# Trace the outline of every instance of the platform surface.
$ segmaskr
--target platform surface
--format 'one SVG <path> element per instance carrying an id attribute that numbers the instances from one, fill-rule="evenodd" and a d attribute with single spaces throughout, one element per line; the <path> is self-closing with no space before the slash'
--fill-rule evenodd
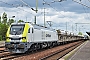
<path id="1" fill-rule="evenodd" d="M 68 60 L 90 60 L 90 41 L 87 41 L 75 54 Z"/>

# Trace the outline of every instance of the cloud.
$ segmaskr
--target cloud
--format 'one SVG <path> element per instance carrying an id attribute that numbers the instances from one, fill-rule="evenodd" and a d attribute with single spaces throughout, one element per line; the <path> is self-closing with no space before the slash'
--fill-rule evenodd
<path id="1" fill-rule="evenodd" d="M 55 22 L 56 23 L 60 23 L 69 22 L 73 21 L 73 23 L 80 22 L 90 22 L 88 18 L 89 18 L 89 12 L 88 14 L 84 13 L 81 14 L 73 12 L 70 12 L 66 11 L 68 12 L 62 11 L 58 11 L 58 12 L 54 10 L 53 10 L 50 8 L 46 9 L 46 12 L 49 12 L 45 14 L 46 16 L 45 17 L 47 18 L 45 18 L 47 22 L 49 20 Z M 35 20 L 33 19 L 36 14 L 34 10 L 33 12 L 30 8 L 24 7 L 12 8 L 0 7 L 0 11 L 1 9 L 0 13 L 6 12 L 8 15 L 9 18 L 10 16 L 15 15 L 17 20 L 19 19 L 17 18 L 21 19 L 26 20 L 26 17 L 31 20 Z M 43 22 L 44 18 L 43 14 L 44 15 L 42 12 L 43 12 L 43 9 L 39 9 L 37 15 L 38 22 L 39 21 Z M 18 9 L 19 8 L 21 9 Z M 87 17 L 87 15 L 88 15 L 88 16 Z"/>
<path id="2" fill-rule="evenodd" d="M 83 6 L 71 0 L 60 2 L 50 3 L 55 0 L 47 0 L 49 1 L 45 0 L 48 4 L 49 4 L 51 5 L 44 4 L 43 6 L 43 0 L 38 0 L 38 8 L 44 8 L 42 7 L 51 8 L 53 9 L 54 7 L 54 11 L 56 9 L 58 11 L 67 11 L 65 12 L 69 11 L 70 12 L 83 13 L 85 12 L 83 8 L 84 7 L 85 9 L 87 8 Z M 26 7 L 24 3 L 23 3 L 19 0 L 4 0 L 6 1 L 0 0 L 0 6 L 4 7 L 8 7 L 13 8 L 14 5 L 16 7 L 22 7 L 20 6 L 25 7 Z M 36 7 L 36 0 L 31 0 L 33 1 L 29 0 L 22 0 L 29 5 L 31 7 Z M 89 2 L 90 4 L 90 2 L 85 0 L 84 2 L 84 0 L 80 1 L 84 4 L 88 5 L 89 6 L 90 6 Z M 81 0 L 77 0 L 75 1 L 79 1 Z M 90 10 L 89 8 L 88 11 Z M 13 5 L 13 6 L 12 6 L 12 5 Z"/>
<path id="3" fill-rule="evenodd" d="M 25 6 L 21 7 L 20 6 L 18 7 L 11 7 L 10 5 L 10 8 L 8 4 L 8 6 L 7 8 L 7 4 L 5 4 L 1 2 L 0 2 L 1 4 L 0 5 L 2 5 L 2 7 L 0 7 L 0 10 L 1 16 L 3 12 L 6 12 L 8 14 L 8 18 L 10 18 L 14 15 L 17 17 L 13 18 L 18 21 L 19 19 L 20 21 L 20 19 L 25 21 L 34 22 L 34 16 L 36 15 L 37 17 L 37 22 L 38 24 L 42 24 L 43 26 L 44 22 L 44 13 L 43 15 L 44 9 L 43 10 L 44 6 L 46 8 L 45 11 L 46 12 L 45 15 L 45 19 L 46 21 L 50 21 L 54 22 L 53 25 L 54 28 L 55 26 L 61 29 L 67 30 L 66 29 L 66 23 L 67 21 L 67 26 L 69 26 L 67 29 L 70 31 L 72 31 L 72 24 L 74 28 L 75 31 L 76 27 L 75 23 L 86 23 L 90 22 L 89 14 L 90 16 L 89 12 L 87 13 L 84 11 L 90 11 L 88 10 L 90 9 L 86 10 L 86 9 L 84 6 L 85 10 L 82 8 L 84 7 L 74 2 L 69 0 L 69 1 L 62 2 L 51 4 L 52 7 L 51 7 L 47 5 L 42 6 L 44 5 L 42 5 L 43 1 L 41 0 L 39 0 L 38 9 L 38 13 L 36 14 L 35 11 L 32 11 L 31 8 Z M 24 5 L 23 3 L 17 0 L 13 1 L 14 0 L 6 0 L 5 2 L 9 3 L 9 4 L 13 4 L 12 3 L 16 6 L 20 4 L 20 5 Z M 35 0 L 29 1 L 31 0 L 23 0 L 33 8 L 35 9 L 36 4 L 35 6 Z M 78 28 L 82 26 L 83 25 L 78 25 Z M 89 27 L 85 28 L 88 29 L 89 29 Z M 52 0 L 48 1 L 50 2 Z M 89 26 L 88 24 L 87 26 Z"/>

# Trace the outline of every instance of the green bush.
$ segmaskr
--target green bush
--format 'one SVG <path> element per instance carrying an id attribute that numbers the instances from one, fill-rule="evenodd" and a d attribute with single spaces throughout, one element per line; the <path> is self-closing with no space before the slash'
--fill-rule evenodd
<path id="1" fill-rule="evenodd" d="M 0 23 L 0 41 L 3 40 L 5 40 L 6 33 L 8 28 L 8 25 L 7 25 Z"/>
<path id="2" fill-rule="evenodd" d="M 0 41 L 2 41 L 2 36 L 0 34 Z"/>

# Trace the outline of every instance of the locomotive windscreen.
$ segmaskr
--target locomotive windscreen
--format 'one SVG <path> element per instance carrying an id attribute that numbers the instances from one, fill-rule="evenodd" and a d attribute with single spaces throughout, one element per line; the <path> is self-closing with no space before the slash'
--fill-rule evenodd
<path id="1" fill-rule="evenodd" d="M 23 24 L 20 24 L 16 25 L 11 25 L 10 32 L 11 35 L 18 35 L 22 34 L 24 30 L 24 26 L 26 25 Z"/>

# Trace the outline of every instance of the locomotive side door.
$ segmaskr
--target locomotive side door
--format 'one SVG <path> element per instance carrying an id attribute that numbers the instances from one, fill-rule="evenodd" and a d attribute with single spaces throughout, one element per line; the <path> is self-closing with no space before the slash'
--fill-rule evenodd
<path id="1" fill-rule="evenodd" d="M 33 28 L 29 28 L 28 31 L 28 39 L 27 37 L 28 42 L 32 42 L 33 41 L 33 37 L 34 29 Z"/>

